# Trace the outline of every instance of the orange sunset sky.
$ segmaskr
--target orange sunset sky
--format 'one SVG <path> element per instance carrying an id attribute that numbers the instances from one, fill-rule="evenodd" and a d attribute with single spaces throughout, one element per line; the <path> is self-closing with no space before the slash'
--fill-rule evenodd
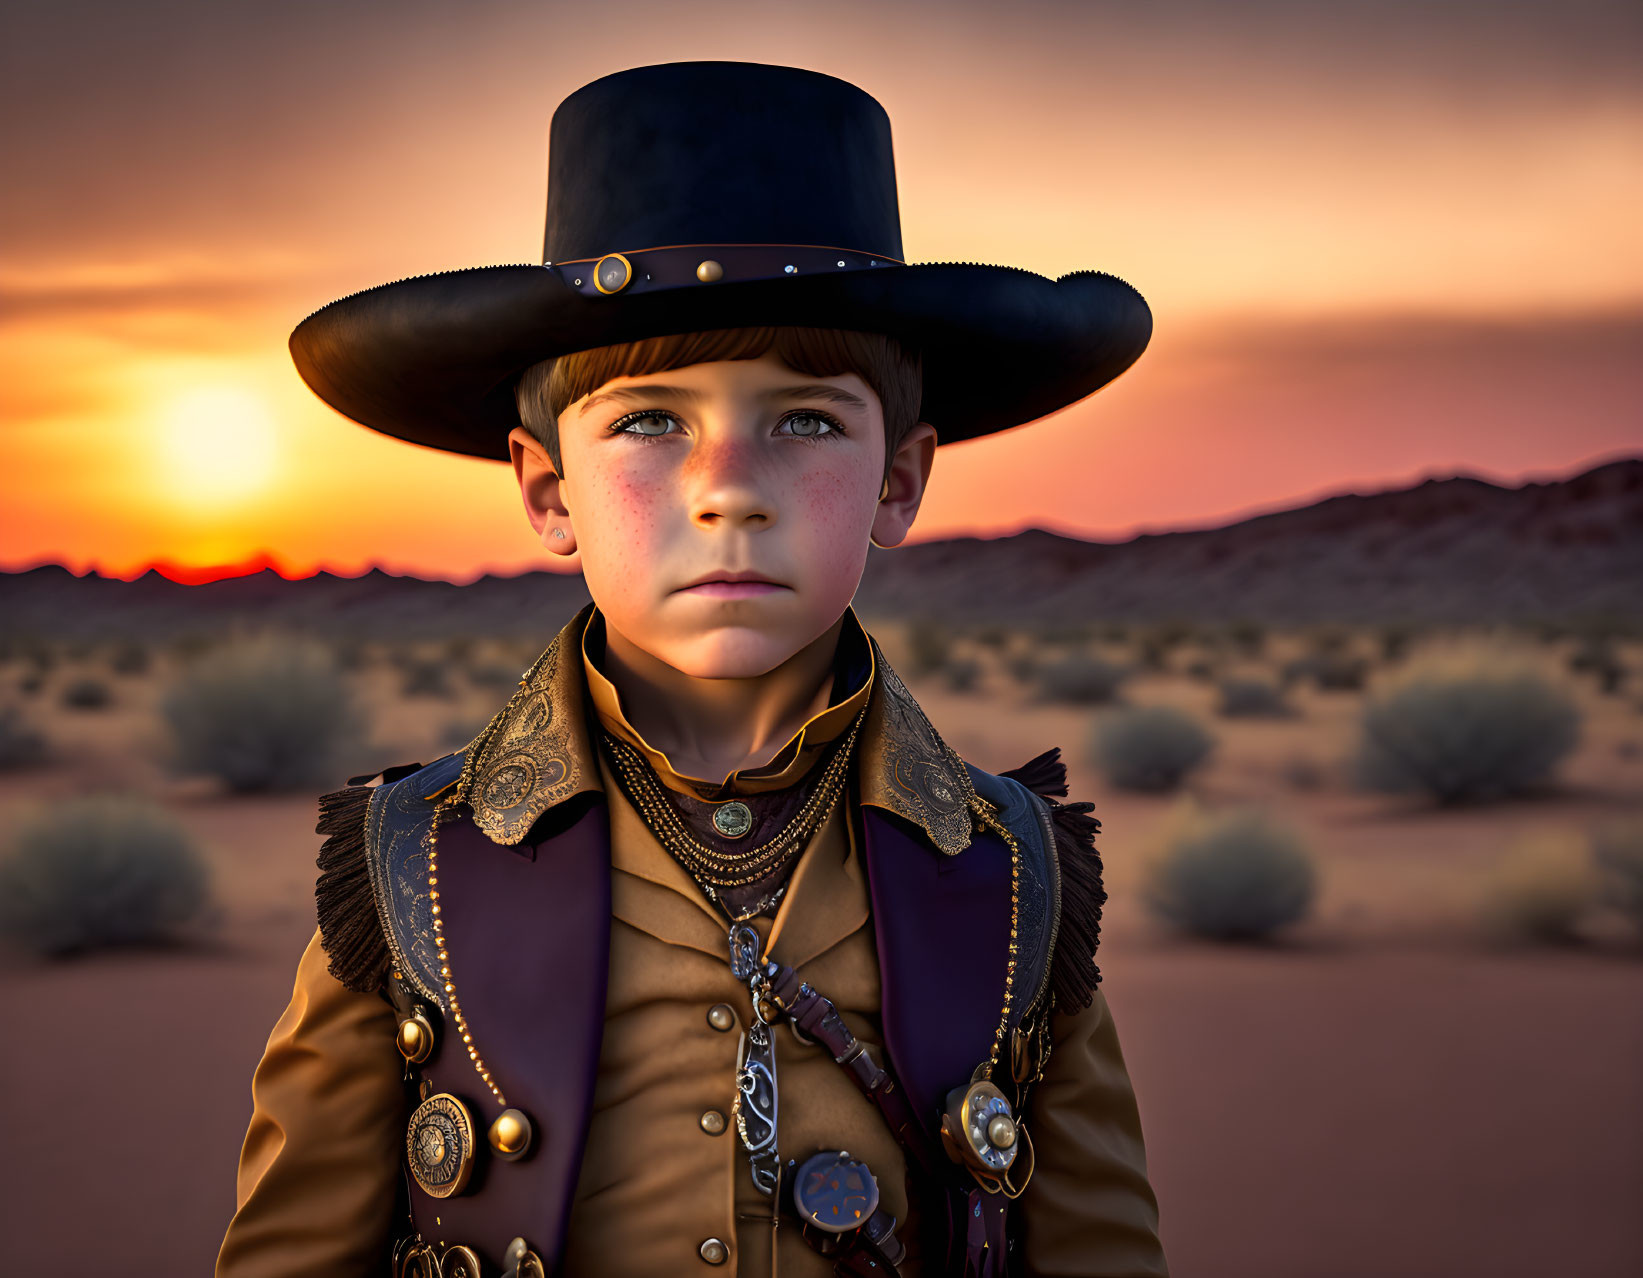
<path id="1" fill-rule="evenodd" d="M 1250 3 L 597 3 L 77 3 L 12 3 L 0 15 L 0 567 L 54 562 L 129 577 L 158 559 L 197 570 L 267 554 L 288 574 L 382 568 L 454 580 L 545 565 L 506 465 L 435 454 L 370 432 L 326 409 L 299 380 L 285 348 L 291 327 L 333 297 L 411 274 L 540 258 L 548 118 L 561 96 L 601 74 L 654 61 L 717 58 L 792 63 L 851 79 L 883 102 L 893 122 L 907 259 L 1009 263 L 1049 275 L 1103 268 L 1138 286 L 1156 315 L 1154 344 L 1132 371 L 1089 400 L 1029 428 L 942 450 L 916 537 L 1002 533 L 1033 525 L 1099 538 L 1215 523 L 1345 490 L 1367 491 L 1461 471 L 1504 482 L 1564 475 L 1643 448 L 1643 13 L 1634 2 Z"/>

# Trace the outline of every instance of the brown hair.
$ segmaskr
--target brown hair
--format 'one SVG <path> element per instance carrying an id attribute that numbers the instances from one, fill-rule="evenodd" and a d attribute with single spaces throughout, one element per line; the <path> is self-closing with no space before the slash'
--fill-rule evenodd
<path id="1" fill-rule="evenodd" d="M 563 474 L 556 419 L 568 406 L 615 378 L 668 371 L 699 363 L 759 358 L 772 351 L 794 372 L 821 377 L 855 373 L 875 392 L 882 404 L 886 444 L 885 475 L 898 446 L 917 422 L 922 395 L 922 364 L 918 354 L 887 334 L 804 327 L 750 327 L 661 336 L 567 354 L 536 363 L 525 370 L 516 385 L 516 402 L 522 423 L 547 451 L 558 473 Z"/>

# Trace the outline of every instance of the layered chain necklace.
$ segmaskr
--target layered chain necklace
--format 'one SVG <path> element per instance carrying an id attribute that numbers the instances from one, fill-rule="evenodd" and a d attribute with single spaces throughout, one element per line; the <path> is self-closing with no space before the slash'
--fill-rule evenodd
<path id="1" fill-rule="evenodd" d="M 692 833 L 643 756 L 635 748 L 606 731 L 600 734 L 616 777 L 624 793 L 665 848 L 684 866 L 709 898 L 724 907 L 721 895 L 779 876 L 805 848 L 815 832 L 829 816 L 845 790 L 855 740 L 866 713 L 865 705 L 829 759 L 811 793 L 794 815 L 773 837 L 744 849 L 725 850 L 704 843 Z M 753 828 L 752 814 L 745 803 L 730 801 L 713 810 L 714 830 L 727 841 L 742 837 Z M 763 900 L 735 918 L 743 922 L 771 903 Z"/>

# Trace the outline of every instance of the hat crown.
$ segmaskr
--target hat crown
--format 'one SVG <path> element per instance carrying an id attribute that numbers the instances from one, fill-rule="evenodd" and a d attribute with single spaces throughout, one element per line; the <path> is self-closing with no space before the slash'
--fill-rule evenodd
<path id="1" fill-rule="evenodd" d="M 544 261 L 550 263 L 596 258 L 608 253 L 687 244 L 805 244 L 851 249 L 898 260 L 903 256 L 889 118 L 875 98 L 846 81 L 805 69 L 756 63 L 704 61 L 643 66 L 600 78 L 570 94 L 554 112 L 550 132 Z"/>

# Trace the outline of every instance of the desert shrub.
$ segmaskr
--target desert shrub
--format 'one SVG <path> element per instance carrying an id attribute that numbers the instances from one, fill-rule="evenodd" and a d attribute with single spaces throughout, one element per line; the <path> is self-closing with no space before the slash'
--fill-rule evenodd
<path id="1" fill-rule="evenodd" d="M 976 628 L 972 637 L 977 645 L 999 653 L 1009 646 L 1011 639 L 1011 632 L 1003 625 L 986 625 Z"/>
<path id="2" fill-rule="evenodd" d="M 1166 637 L 1154 632 L 1144 632 L 1135 641 L 1135 658 L 1137 666 L 1150 671 L 1166 671 L 1169 667 L 1169 657 L 1174 645 Z"/>
<path id="3" fill-rule="evenodd" d="M 1200 682 L 1208 682 L 1215 679 L 1217 671 L 1216 663 L 1211 659 L 1206 657 L 1198 657 L 1188 662 L 1183 668 L 1183 672 L 1187 677 Z"/>
<path id="4" fill-rule="evenodd" d="M 64 705 L 76 709 L 105 709 L 112 703 L 112 693 L 106 681 L 94 676 L 82 676 L 70 680 L 61 691 L 61 700 Z"/>
<path id="5" fill-rule="evenodd" d="M 1480 909 L 1488 930 L 1506 938 L 1542 942 L 1566 942 L 1577 938 L 1577 924 L 1598 901 L 1600 884 L 1587 839 L 1571 831 L 1543 830 L 1523 835 L 1510 846 L 1485 881 Z"/>
<path id="6" fill-rule="evenodd" d="M 1110 783 L 1121 789 L 1143 791 L 1164 791 L 1174 788 L 1209 755 L 1215 743 L 1213 737 L 1190 714 L 1168 705 L 1146 705 L 1113 709 L 1097 720 L 1093 755 Z"/>
<path id="7" fill-rule="evenodd" d="M 915 620 L 907 626 L 907 635 L 911 666 L 910 673 L 919 676 L 932 673 L 946 664 L 952 649 L 952 639 L 948 630 L 936 622 L 925 620 Z"/>
<path id="8" fill-rule="evenodd" d="M 1090 653 L 1074 652 L 1040 666 L 1035 676 L 1039 694 L 1045 700 L 1076 704 L 1104 704 L 1112 701 L 1129 673 L 1127 668 Z"/>
<path id="9" fill-rule="evenodd" d="M 1234 676 L 1221 679 L 1219 683 L 1220 702 L 1217 713 L 1227 717 L 1279 717 L 1292 713 L 1280 686 L 1269 680 L 1253 676 Z"/>
<path id="10" fill-rule="evenodd" d="M 1147 863 L 1143 889 L 1144 901 L 1157 915 L 1189 933 L 1219 940 L 1258 939 L 1305 916 L 1315 896 L 1318 875 L 1312 858 L 1300 836 L 1259 809 L 1245 808 L 1210 814 L 1189 803 L 1173 814 L 1159 847 Z"/>
<path id="11" fill-rule="evenodd" d="M 204 656 L 175 680 L 162 699 L 161 712 L 173 738 L 175 766 L 182 770 L 219 776 L 236 792 L 297 788 L 334 778 L 340 756 L 360 743 L 364 719 L 329 649 L 314 641 L 264 635 L 237 641 Z"/>
<path id="12" fill-rule="evenodd" d="M 18 685 L 19 691 L 30 696 L 35 696 L 41 691 L 44 685 L 44 679 L 42 675 L 36 672 L 31 672 L 19 678 Z"/>
<path id="13" fill-rule="evenodd" d="M 1379 628 L 1379 638 L 1381 659 L 1388 664 L 1399 662 L 1407 656 L 1410 646 L 1416 635 L 1414 627 L 1402 624 L 1390 624 Z"/>
<path id="14" fill-rule="evenodd" d="M 1600 895 L 1604 903 L 1620 910 L 1643 930 L 1643 817 L 1634 816 L 1610 821 L 1596 827 L 1591 833 L 1591 845 L 1595 864 L 1601 879 Z"/>
<path id="15" fill-rule="evenodd" d="M 0 769 L 11 770 L 34 766 L 43 762 L 50 756 L 45 736 L 26 720 L 18 706 L 8 703 L 0 706 Z"/>
<path id="16" fill-rule="evenodd" d="M 1036 681 L 1040 667 L 1040 656 L 1036 649 L 1029 647 L 1010 654 L 1004 661 L 1004 669 L 1017 684 L 1030 685 Z"/>
<path id="17" fill-rule="evenodd" d="M 956 692 L 966 692 L 974 690 L 979 680 L 981 672 L 981 665 L 976 659 L 968 657 L 953 659 L 946 666 L 943 673 L 946 684 L 949 689 Z"/>
<path id="18" fill-rule="evenodd" d="M 408 697 L 421 696 L 445 698 L 453 695 L 453 689 L 449 679 L 447 663 L 439 659 L 419 659 L 406 665 L 403 671 L 401 686 L 401 694 Z"/>
<path id="19" fill-rule="evenodd" d="M 452 637 L 446 640 L 443 646 L 443 654 L 446 661 L 453 664 L 460 664 L 468 661 L 472 654 L 476 643 L 472 636 L 462 635 Z"/>
<path id="20" fill-rule="evenodd" d="M 1352 637 L 1350 631 L 1339 625 L 1323 625 L 1312 630 L 1309 637 L 1309 645 L 1314 653 L 1323 654 L 1345 652 L 1350 646 Z"/>
<path id="21" fill-rule="evenodd" d="M 467 676 L 470 682 L 478 687 L 499 689 L 517 686 L 524 671 L 495 661 L 478 663 L 467 668 Z"/>
<path id="22" fill-rule="evenodd" d="M 1583 641 L 1569 656 L 1568 667 L 1572 672 L 1592 674 L 1603 694 L 1613 695 L 1618 692 L 1625 682 L 1628 672 L 1611 641 L 1606 638 L 1594 638 Z"/>
<path id="23" fill-rule="evenodd" d="M 147 800 L 119 795 L 93 795 L 56 804 L 18 829 L 10 852 L 0 861 L 0 933 L 38 954 L 59 955 L 88 948 L 166 940 L 201 921 L 209 905 L 209 870 L 187 834 L 173 818 Z"/>
<path id="24" fill-rule="evenodd" d="M 1535 670 L 1503 659 L 1484 657 L 1429 660 L 1410 669 L 1365 702 L 1354 766 L 1359 785 L 1386 792 L 1424 792 L 1443 803 L 1491 799 L 1525 791 L 1547 778 L 1577 742 L 1581 715 L 1566 693 Z"/>
<path id="25" fill-rule="evenodd" d="M 147 673 L 153 664 L 149 648 L 142 643 L 131 641 L 118 645 L 110 656 L 109 665 L 112 672 L 120 675 L 133 676 Z"/>
<path id="26" fill-rule="evenodd" d="M 1362 690 L 1367 679 L 1369 664 L 1365 658 L 1342 650 L 1333 649 L 1301 655 L 1286 662 L 1282 669 L 1282 679 L 1285 686 L 1308 680 L 1321 690 Z"/>
<path id="27" fill-rule="evenodd" d="M 1239 619 L 1229 623 L 1226 628 L 1227 637 L 1235 647 L 1247 656 L 1255 657 L 1264 654 L 1267 635 L 1265 627 L 1259 622 L 1248 619 Z"/>

